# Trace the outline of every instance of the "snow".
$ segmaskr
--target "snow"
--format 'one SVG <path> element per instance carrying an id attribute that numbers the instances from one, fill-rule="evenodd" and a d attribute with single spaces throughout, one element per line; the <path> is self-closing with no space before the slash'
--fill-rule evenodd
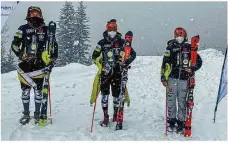
<path id="1" fill-rule="evenodd" d="M 72 45 L 76 46 L 80 43 L 79 42 L 78 40 L 73 42 L 75 43 Z"/>
<path id="2" fill-rule="evenodd" d="M 1 75 L 2 81 L 2 114 L 1 118 L 2 132 L 1 131 L 2 140 L 205 140 L 227 140 L 227 96 L 219 103 L 216 123 L 213 123 L 213 115 L 217 94 L 222 64 L 224 56 L 216 50 L 209 49 L 199 52 L 203 60 L 203 65 L 196 75 L 196 87 L 194 91 L 195 99 L 195 105 L 193 110 L 192 137 L 186 138 L 176 134 L 170 134 L 164 137 L 165 119 L 165 89 L 160 82 L 160 68 L 162 60 L 160 56 L 137 57 L 129 71 L 129 78 L 128 85 L 131 102 L 131 106 L 125 108 L 124 117 L 124 130 L 120 131 L 115 131 L 113 126 L 106 128 L 99 126 L 99 122 L 103 117 L 102 109 L 100 104 L 101 96 L 97 99 L 97 106 L 95 116 L 93 133 L 89 133 L 90 129 L 93 107 L 90 107 L 89 101 L 92 88 L 92 83 L 97 70 L 96 65 L 88 66 L 84 66 L 79 64 L 73 63 L 63 67 L 54 68 L 50 81 L 51 87 L 52 109 L 53 124 L 50 124 L 43 129 L 34 125 L 33 120 L 28 125 L 24 126 L 19 125 L 19 119 L 22 114 L 21 91 L 19 82 L 15 71 Z M 34 111 L 34 95 L 31 91 L 31 102 L 30 106 L 32 115 Z M 112 97 L 110 97 L 109 112 L 112 117 Z"/>

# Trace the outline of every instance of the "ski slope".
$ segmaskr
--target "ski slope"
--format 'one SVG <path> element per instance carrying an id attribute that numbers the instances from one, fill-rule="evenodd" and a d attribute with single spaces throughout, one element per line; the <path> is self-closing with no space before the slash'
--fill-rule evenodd
<path id="1" fill-rule="evenodd" d="M 2 80 L 1 103 L 2 112 L 1 117 L 1 134 L 2 140 L 90 140 L 205 140 L 227 140 L 227 96 L 219 103 L 216 123 L 213 123 L 213 116 L 222 65 L 224 56 L 216 50 L 210 49 L 199 52 L 203 61 L 203 67 L 196 73 L 195 105 L 193 110 L 192 137 L 186 138 L 177 134 L 170 134 L 164 137 L 165 119 L 165 89 L 160 82 L 160 68 L 163 57 L 137 57 L 137 59 L 132 65 L 129 75 L 128 87 L 131 100 L 131 106 L 125 108 L 124 117 L 124 130 L 116 132 L 114 124 L 107 128 L 99 126 L 99 122 L 103 117 L 102 109 L 100 104 L 101 96 L 97 99 L 97 106 L 95 116 L 93 133 L 89 133 L 90 129 L 93 107 L 90 107 L 89 101 L 92 88 L 92 83 L 97 70 L 95 65 L 89 67 L 78 64 L 70 64 L 64 67 L 60 67 L 54 68 L 50 79 L 51 86 L 52 108 L 53 124 L 50 124 L 44 128 L 40 128 L 34 125 L 33 120 L 27 126 L 21 126 L 18 121 L 22 114 L 22 108 L 20 84 L 15 71 L 1 75 Z M 31 96 L 30 108 L 33 116 L 34 109 L 33 90 Z M 109 98 L 109 113 L 112 117 L 112 98 Z"/>

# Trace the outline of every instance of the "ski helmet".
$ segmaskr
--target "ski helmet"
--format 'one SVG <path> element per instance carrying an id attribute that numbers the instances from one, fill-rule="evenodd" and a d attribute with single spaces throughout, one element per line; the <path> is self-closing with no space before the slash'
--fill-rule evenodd
<path id="1" fill-rule="evenodd" d="M 28 20 L 32 18 L 39 18 L 43 20 L 42 12 L 40 8 L 35 6 L 31 6 L 28 8 L 26 20 Z"/>
<path id="2" fill-rule="evenodd" d="M 185 29 L 181 27 L 177 27 L 174 31 L 174 38 L 178 37 L 181 36 L 179 37 L 184 37 L 185 40 L 187 37 L 187 33 Z"/>
<path id="3" fill-rule="evenodd" d="M 111 19 L 111 20 L 107 22 L 106 26 L 106 30 L 107 32 L 112 31 L 117 31 L 117 24 L 115 19 Z"/>
<path id="4" fill-rule="evenodd" d="M 174 34 L 175 40 L 179 43 L 181 43 L 185 41 L 186 39 L 187 41 L 187 33 L 185 29 L 181 27 L 179 27 L 174 30 Z"/>

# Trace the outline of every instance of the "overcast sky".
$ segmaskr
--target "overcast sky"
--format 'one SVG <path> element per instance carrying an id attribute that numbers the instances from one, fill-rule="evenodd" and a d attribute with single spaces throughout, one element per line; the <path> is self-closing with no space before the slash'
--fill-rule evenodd
<path id="1" fill-rule="evenodd" d="M 91 52 L 95 47 L 97 42 L 102 38 L 102 34 L 105 29 L 106 22 L 110 19 L 113 18 L 117 19 L 119 31 L 124 35 L 129 30 L 133 31 L 134 34 L 133 45 L 138 54 L 149 55 L 155 55 L 157 51 L 161 53 L 165 50 L 167 41 L 173 38 L 173 32 L 176 27 L 182 26 L 187 30 L 189 39 L 193 36 L 199 34 L 201 38 L 201 43 L 205 44 L 209 48 L 217 47 L 225 49 L 227 42 L 227 2 L 85 2 L 87 9 L 87 16 L 90 18 L 92 47 Z M 26 22 L 25 19 L 28 7 L 32 5 L 35 6 L 39 6 L 42 10 L 46 23 L 52 20 L 57 21 L 59 16 L 60 10 L 63 6 L 64 2 L 20 2 L 9 18 L 8 23 L 10 26 L 10 32 L 9 30 L 11 40 L 18 27 Z M 78 2 L 73 2 L 75 9 L 78 5 Z"/>

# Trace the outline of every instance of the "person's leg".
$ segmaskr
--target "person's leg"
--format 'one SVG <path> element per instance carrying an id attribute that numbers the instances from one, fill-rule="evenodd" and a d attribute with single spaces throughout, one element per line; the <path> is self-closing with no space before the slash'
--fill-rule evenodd
<path id="1" fill-rule="evenodd" d="M 171 78 L 169 78 L 168 83 L 167 92 L 168 106 L 167 104 L 168 108 L 168 114 L 167 118 L 168 122 L 168 131 L 173 131 L 174 128 L 176 123 L 176 116 L 177 110 L 176 105 L 177 89 L 177 79 Z"/>
<path id="2" fill-rule="evenodd" d="M 178 89 L 179 87 L 178 92 L 177 100 L 178 102 L 178 110 L 177 119 L 178 117 L 177 124 L 178 126 L 177 131 L 179 132 L 183 132 L 184 126 L 185 126 L 186 112 L 186 102 L 187 104 L 186 100 L 188 92 L 188 80 L 179 80 L 178 83 Z"/>

